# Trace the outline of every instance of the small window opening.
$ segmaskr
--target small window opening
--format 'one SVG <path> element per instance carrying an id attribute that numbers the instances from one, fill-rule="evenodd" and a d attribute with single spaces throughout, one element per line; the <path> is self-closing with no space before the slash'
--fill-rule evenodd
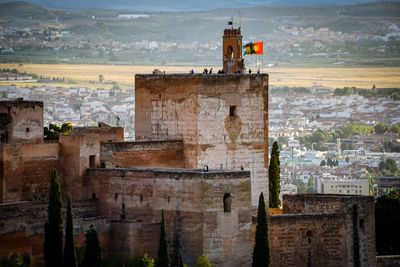
<path id="1" fill-rule="evenodd" d="M 229 193 L 225 193 L 223 197 L 224 211 L 225 212 L 231 212 L 231 194 Z"/>
<path id="2" fill-rule="evenodd" d="M 141 193 L 140 198 L 140 202 L 144 201 L 143 200 L 143 195 Z"/>
<path id="3" fill-rule="evenodd" d="M 118 193 L 115 193 L 114 198 L 116 202 L 118 199 Z"/>
<path id="4" fill-rule="evenodd" d="M 168 203 L 170 203 L 170 196 L 168 196 Z"/>
<path id="5" fill-rule="evenodd" d="M 90 155 L 89 158 L 89 166 L 90 168 L 94 168 L 95 166 L 95 155 Z"/>
<path id="6" fill-rule="evenodd" d="M 28 126 L 26 129 L 27 134 L 28 133 L 30 132 L 30 128 Z"/>
<path id="7" fill-rule="evenodd" d="M 364 230 L 364 219 L 360 219 L 359 221 L 359 225 L 360 229 Z"/>
<path id="8" fill-rule="evenodd" d="M 311 244 L 312 239 L 311 241 L 311 239 L 313 235 L 313 232 L 311 231 L 307 231 L 306 233 L 307 239 L 309 244 Z"/>
<path id="9" fill-rule="evenodd" d="M 101 168 L 106 168 L 105 163 L 106 162 L 101 162 Z"/>
<path id="10" fill-rule="evenodd" d="M 229 115 L 232 117 L 236 116 L 236 106 L 230 106 L 229 111 Z"/>

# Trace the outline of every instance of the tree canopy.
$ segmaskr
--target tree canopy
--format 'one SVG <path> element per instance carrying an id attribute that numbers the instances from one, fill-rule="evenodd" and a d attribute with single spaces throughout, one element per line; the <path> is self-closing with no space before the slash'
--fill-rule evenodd
<path id="1" fill-rule="evenodd" d="M 71 132 L 72 132 L 73 128 L 72 124 L 68 122 L 66 123 L 64 123 L 60 126 L 59 126 L 55 124 L 49 124 L 49 127 L 44 127 L 44 139 L 47 140 L 58 140 L 60 134 L 67 134 Z"/>
<path id="2" fill-rule="evenodd" d="M 62 211 L 63 205 L 60 186 L 56 169 L 51 169 L 50 182 L 49 195 L 48 214 L 48 218 L 45 224 L 45 231 L 44 252 L 45 266 L 48 267 L 58 266 L 62 266 L 63 253 L 62 249 L 63 245 L 62 243 L 63 239 L 63 215 Z"/>
<path id="3" fill-rule="evenodd" d="M 253 252 L 253 256 L 252 267 L 265 267 L 269 266 L 270 257 L 270 253 L 268 235 L 268 225 L 264 199 L 263 193 L 261 193 L 259 199 L 257 218 L 256 235 L 255 240 L 255 244 Z"/>
<path id="4" fill-rule="evenodd" d="M 169 267 L 170 265 L 169 255 L 168 248 L 166 232 L 165 221 L 164 215 L 164 211 L 162 209 L 161 220 L 160 234 L 159 245 L 158 254 L 156 266 L 159 267 Z"/>
<path id="5" fill-rule="evenodd" d="M 101 265 L 101 250 L 100 243 L 98 237 L 97 231 L 93 225 L 90 225 L 89 229 L 86 231 L 85 238 L 85 245 L 83 258 L 82 265 L 84 267 L 100 267 Z"/>
<path id="6" fill-rule="evenodd" d="M 280 198 L 279 200 L 280 190 L 280 168 L 279 151 L 279 147 L 277 142 L 274 142 L 272 148 L 270 162 L 268 171 L 269 177 L 269 207 L 274 208 L 279 208 L 280 204 Z"/>

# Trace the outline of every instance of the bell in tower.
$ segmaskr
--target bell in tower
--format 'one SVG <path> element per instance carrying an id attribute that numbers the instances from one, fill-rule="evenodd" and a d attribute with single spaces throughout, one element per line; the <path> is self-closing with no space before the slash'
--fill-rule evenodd
<path id="1" fill-rule="evenodd" d="M 225 29 L 223 37 L 223 68 L 224 72 L 228 74 L 243 73 L 244 69 L 244 60 L 242 57 L 242 37 L 240 27 L 236 29 L 232 27 L 229 29 Z M 232 22 L 229 22 L 229 26 L 233 24 Z"/>

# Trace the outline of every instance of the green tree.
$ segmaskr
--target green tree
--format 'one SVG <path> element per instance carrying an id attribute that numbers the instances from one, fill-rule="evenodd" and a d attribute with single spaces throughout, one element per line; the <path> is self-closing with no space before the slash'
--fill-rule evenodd
<path id="1" fill-rule="evenodd" d="M 26 254 L 22 255 L 14 253 L 12 253 L 6 258 L 0 261 L 0 266 L 3 267 L 29 267 L 30 263 L 30 256 Z"/>
<path id="2" fill-rule="evenodd" d="M 101 249 L 99 241 L 97 232 L 94 226 L 90 225 L 89 229 L 86 231 L 85 238 L 85 246 L 83 258 L 82 263 L 82 267 L 100 267 L 101 265 Z"/>
<path id="3" fill-rule="evenodd" d="M 313 193 L 314 191 L 314 179 L 311 175 L 308 180 L 307 187 L 307 193 Z"/>
<path id="4" fill-rule="evenodd" d="M 305 183 L 300 179 L 296 179 L 294 180 L 294 184 L 295 184 L 297 188 L 297 192 L 298 194 L 305 193 L 306 193 L 307 188 L 306 187 Z"/>
<path id="5" fill-rule="evenodd" d="M 380 123 L 377 123 L 374 127 L 376 133 L 379 134 L 385 133 L 385 132 L 389 130 L 389 129 L 388 125 L 382 122 L 378 122 Z"/>
<path id="6" fill-rule="evenodd" d="M 394 124 L 396 125 L 392 125 L 390 128 L 390 132 L 392 132 L 398 134 L 400 133 L 400 124 Z"/>
<path id="7" fill-rule="evenodd" d="M 212 266 L 210 261 L 208 257 L 208 255 L 202 255 L 200 256 L 199 256 L 196 263 L 196 267 L 210 267 Z"/>
<path id="8" fill-rule="evenodd" d="M 320 166 L 326 166 L 326 161 L 324 160 L 322 160 L 320 164 Z"/>
<path id="9" fill-rule="evenodd" d="M 164 212 L 162 209 L 161 218 L 161 225 L 160 234 L 159 245 L 157 261 L 156 267 L 169 267 L 170 265 L 169 257 L 167 240 L 165 223 Z"/>
<path id="10" fill-rule="evenodd" d="M 44 139 L 47 140 L 58 140 L 60 134 L 68 134 L 73 131 L 73 127 L 71 123 L 67 122 L 68 123 L 64 123 L 60 126 L 59 126 L 55 124 L 49 124 L 49 127 L 44 127 Z"/>
<path id="11" fill-rule="evenodd" d="M 150 256 L 146 253 L 145 254 L 136 256 L 127 264 L 126 264 L 123 266 L 130 267 L 154 267 L 155 265 L 155 260 Z"/>
<path id="12" fill-rule="evenodd" d="M 400 194 L 393 190 L 386 195 L 381 196 L 377 198 L 375 205 L 376 235 L 376 250 L 379 255 L 400 255 L 400 244 L 399 240 L 400 234 Z"/>
<path id="13" fill-rule="evenodd" d="M 183 259 L 183 257 L 180 250 L 179 251 L 178 266 L 179 267 L 187 267 L 187 263 L 186 265 Z"/>
<path id="14" fill-rule="evenodd" d="M 77 259 L 75 247 L 73 228 L 73 217 L 72 210 L 71 195 L 69 192 L 68 197 L 67 205 L 66 224 L 65 238 L 64 253 L 64 267 L 77 267 Z"/>
<path id="15" fill-rule="evenodd" d="M 268 225 L 267 218 L 263 193 L 261 193 L 259 199 L 257 219 L 256 233 L 254 250 L 253 255 L 252 267 L 264 267 L 269 266 L 270 257 L 270 253 L 268 237 Z"/>
<path id="16" fill-rule="evenodd" d="M 63 206 L 60 187 L 58 177 L 57 171 L 53 168 L 51 170 L 50 183 L 49 194 L 48 215 L 48 219 L 45 225 L 44 257 L 45 261 L 45 266 L 47 267 L 62 266 L 62 253 L 63 217 L 62 210 Z"/>
<path id="17" fill-rule="evenodd" d="M 280 204 L 279 193 L 280 195 L 280 170 L 279 151 L 279 147 L 277 142 L 274 142 L 272 147 L 271 156 L 268 172 L 269 174 L 269 207 L 274 208 L 279 208 Z"/>
<path id="18" fill-rule="evenodd" d="M 389 158 L 385 161 L 381 161 L 378 166 L 379 171 L 381 171 L 382 175 L 394 175 L 397 173 L 398 169 L 397 164 L 395 160 Z"/>

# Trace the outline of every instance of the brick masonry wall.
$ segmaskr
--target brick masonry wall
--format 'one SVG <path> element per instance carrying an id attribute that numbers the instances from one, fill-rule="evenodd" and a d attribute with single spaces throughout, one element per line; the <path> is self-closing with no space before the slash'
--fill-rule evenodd
<path id="1" fill-rule="evenodd" d="M 102 143 L 101 146 L 100 156 L 102 164 L 106 167 L 112 166 L 113 167 L 166 167 L 183 168 L 186 166 L 185 162 L 183 142 L 180 140 L 175 141 L 157 141 L 123 142 L 118 142 Z"/>

